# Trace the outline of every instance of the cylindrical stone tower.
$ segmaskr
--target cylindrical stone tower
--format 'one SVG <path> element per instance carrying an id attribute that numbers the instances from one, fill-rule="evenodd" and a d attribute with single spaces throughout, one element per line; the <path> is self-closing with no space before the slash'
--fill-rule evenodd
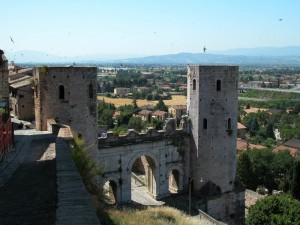
<path id="1" fill-rule="evenodd" d="M 187 102 L 188 113 L 191 123 L 190 175 L 193 180 L 193 188 L 195 193 L 203 191 L 203 187 L 205 186 L 206 191 L 210 192 L 214 191 L 220 194 L 234 190 L 234 184 L 236 173 L 236 147 L 237 133 L 238 103 L 238 66 L 206 66 L 196 65 L 194 66 L 188 66 L 188 97 Z"/>

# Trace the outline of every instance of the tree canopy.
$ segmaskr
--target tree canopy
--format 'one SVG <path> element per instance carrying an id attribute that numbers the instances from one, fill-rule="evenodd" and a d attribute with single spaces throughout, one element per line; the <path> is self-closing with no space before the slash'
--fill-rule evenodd
<path id="1" fill-rule="evenodd" d="M 249 212 L 246 221 L 246 225 L 284 225 L 299 224 L 300 218 L 300 201 L 293 199 L 291 196 L 284 194 L 280 195 L 273 195 L 257 201 L 257 203 L 249 208 Z"/>
<path id="2" fill-rule="evenodd" d="M 262 186 L 268 189 L 270 195 L 274 189 L 282 189 L 286 181 L 286 177 L 288 174 L 295 160 L 288 151 L 282 151 L 275 153 L 268 149 L 261 149 L 259 150 L 252 150 L 246 151 L 242 153 L 238 156 L 237 167 L 237 173 L 239 177 L 246 187 L 247 188 L 255 191 L 258 186 Z M 288 187 L 286 191 L 289 191 Z"/>

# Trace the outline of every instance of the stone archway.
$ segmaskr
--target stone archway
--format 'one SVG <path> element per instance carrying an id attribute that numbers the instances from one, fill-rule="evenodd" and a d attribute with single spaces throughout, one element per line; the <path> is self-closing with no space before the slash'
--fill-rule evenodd
<path id="1" fill-rule="evenodd" d="M 156 189 L 155 168 L 155 164 L 152 158 L 148 156 L 144 155 L 136 159 L 133 164 L 131 169 L 132 183 L 136 185 L 141 186 L 141 185 L 147 187 L 148 192 L 152 195 L 156 195 Z"/>
<path id="2" fill-rule="evenodd" d="M 175 169 L 174 169 L 170 171 L 169 174 L 168 179 L 169 177 L 169 192 L 173 194 L 175 194 L 179 192 L 180 183 L 179 179 L 180 175 L 179 171 Z"/>
<path id="3" fill-rule="evenodd" d="M 159 166 L 158 168 L 159 163 L 155 156 L 149 152 L 140 152 L 131 158 L 130 162 L 129 162 L 127 170 L 129 171 L 131 179 L 130 180 L 130 186 L 131 200 L 134 201 L 135 195 L 137 193 L 147 196 L 150 198 L 155 199 L 158 194 L 159 196 L 159 190 L 158 186 L 159 182 Z"/>
<path id="4" fill-rule="evenodd" d="M 105 192 L 105 194 L 108 198 L 109 199 L 109 203 L 114 204 L 118 202 L 118 186 L 116 182 L 112 180 L 108 180 L 108 181 L 104 183 L 104 187 L 103 188 Z"/>
<path id="5" fill-rule="evenodd" d="M 170 194 L 174 194 L 178 193 L 183 190 L 183 171 L 182 166 L 177 165 L 173 166 L 175 165 L 168 167 L 166 173 L 166 180 L 169 181 L 165 183 L 168 185 L 166 192 L 167 190 Z"/>

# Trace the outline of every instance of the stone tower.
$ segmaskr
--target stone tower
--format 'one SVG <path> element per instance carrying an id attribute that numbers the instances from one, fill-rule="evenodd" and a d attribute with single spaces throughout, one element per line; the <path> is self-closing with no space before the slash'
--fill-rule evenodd
<path id="1" fill-rule="evenodd" d="M 240 192 L 236 193 L 238 182 L 236 179 L 236 151 L 237 129 L 238 107 L 238 72 L 239 68 L 235 66 L 188 66 L 188 97 L 187 101 L 188 115 L 191 122 L 190 126 L 191 132 L 190 155 L 190 176 L 193 181 L 193 188 L 194 194 L 203 197 L 206 201 L 204 209 L 209 214 L 215 218 L 233 224 L 239 224 L 240 217 L 244 216 L 236 212 L 236 207 L 243 203 L 243 187 Z"/>
<path id="2" fill-rule="evenodd" d="M 3 99 L 5 99 L 5 101 L 8 101 L 9 93 L 8 75 L 8 62 L 4 54 L 4 51 L 0 49 L 0 100 Z"/>
<path id="3" fill-rule="evenodd" d="M 72 129 L 84 139 L 86 144 L 93 153 L 92 155 L 96 156 L 97 144 L 97 104 L 96 87 L 97 67 L 76 67 L 70 66 L 68 67 L 39 67 L 35 68 L 34 73 L 35 92 L 34 94 L 35 106 L 36 128 L 38 130 L 47 130 L 51 121 L 56 121 L 56 123 L 69 125 Z"/>

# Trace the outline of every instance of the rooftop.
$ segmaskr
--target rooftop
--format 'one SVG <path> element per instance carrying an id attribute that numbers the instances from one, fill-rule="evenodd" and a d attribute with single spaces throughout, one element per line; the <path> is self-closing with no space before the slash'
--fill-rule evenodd
<path id="1" fill-rule="evenodd" d="M 296 139 L 294 138 L 284 143 L 283 145 L 286 146 L 294 148 L 296 148 L 300 149 L 300 139 Z"/>
<path id="2" fill-rule="evenodd" d="M 177 109 L 187 109 L 187 105 L 171 105 L 172 108 Z"/>

